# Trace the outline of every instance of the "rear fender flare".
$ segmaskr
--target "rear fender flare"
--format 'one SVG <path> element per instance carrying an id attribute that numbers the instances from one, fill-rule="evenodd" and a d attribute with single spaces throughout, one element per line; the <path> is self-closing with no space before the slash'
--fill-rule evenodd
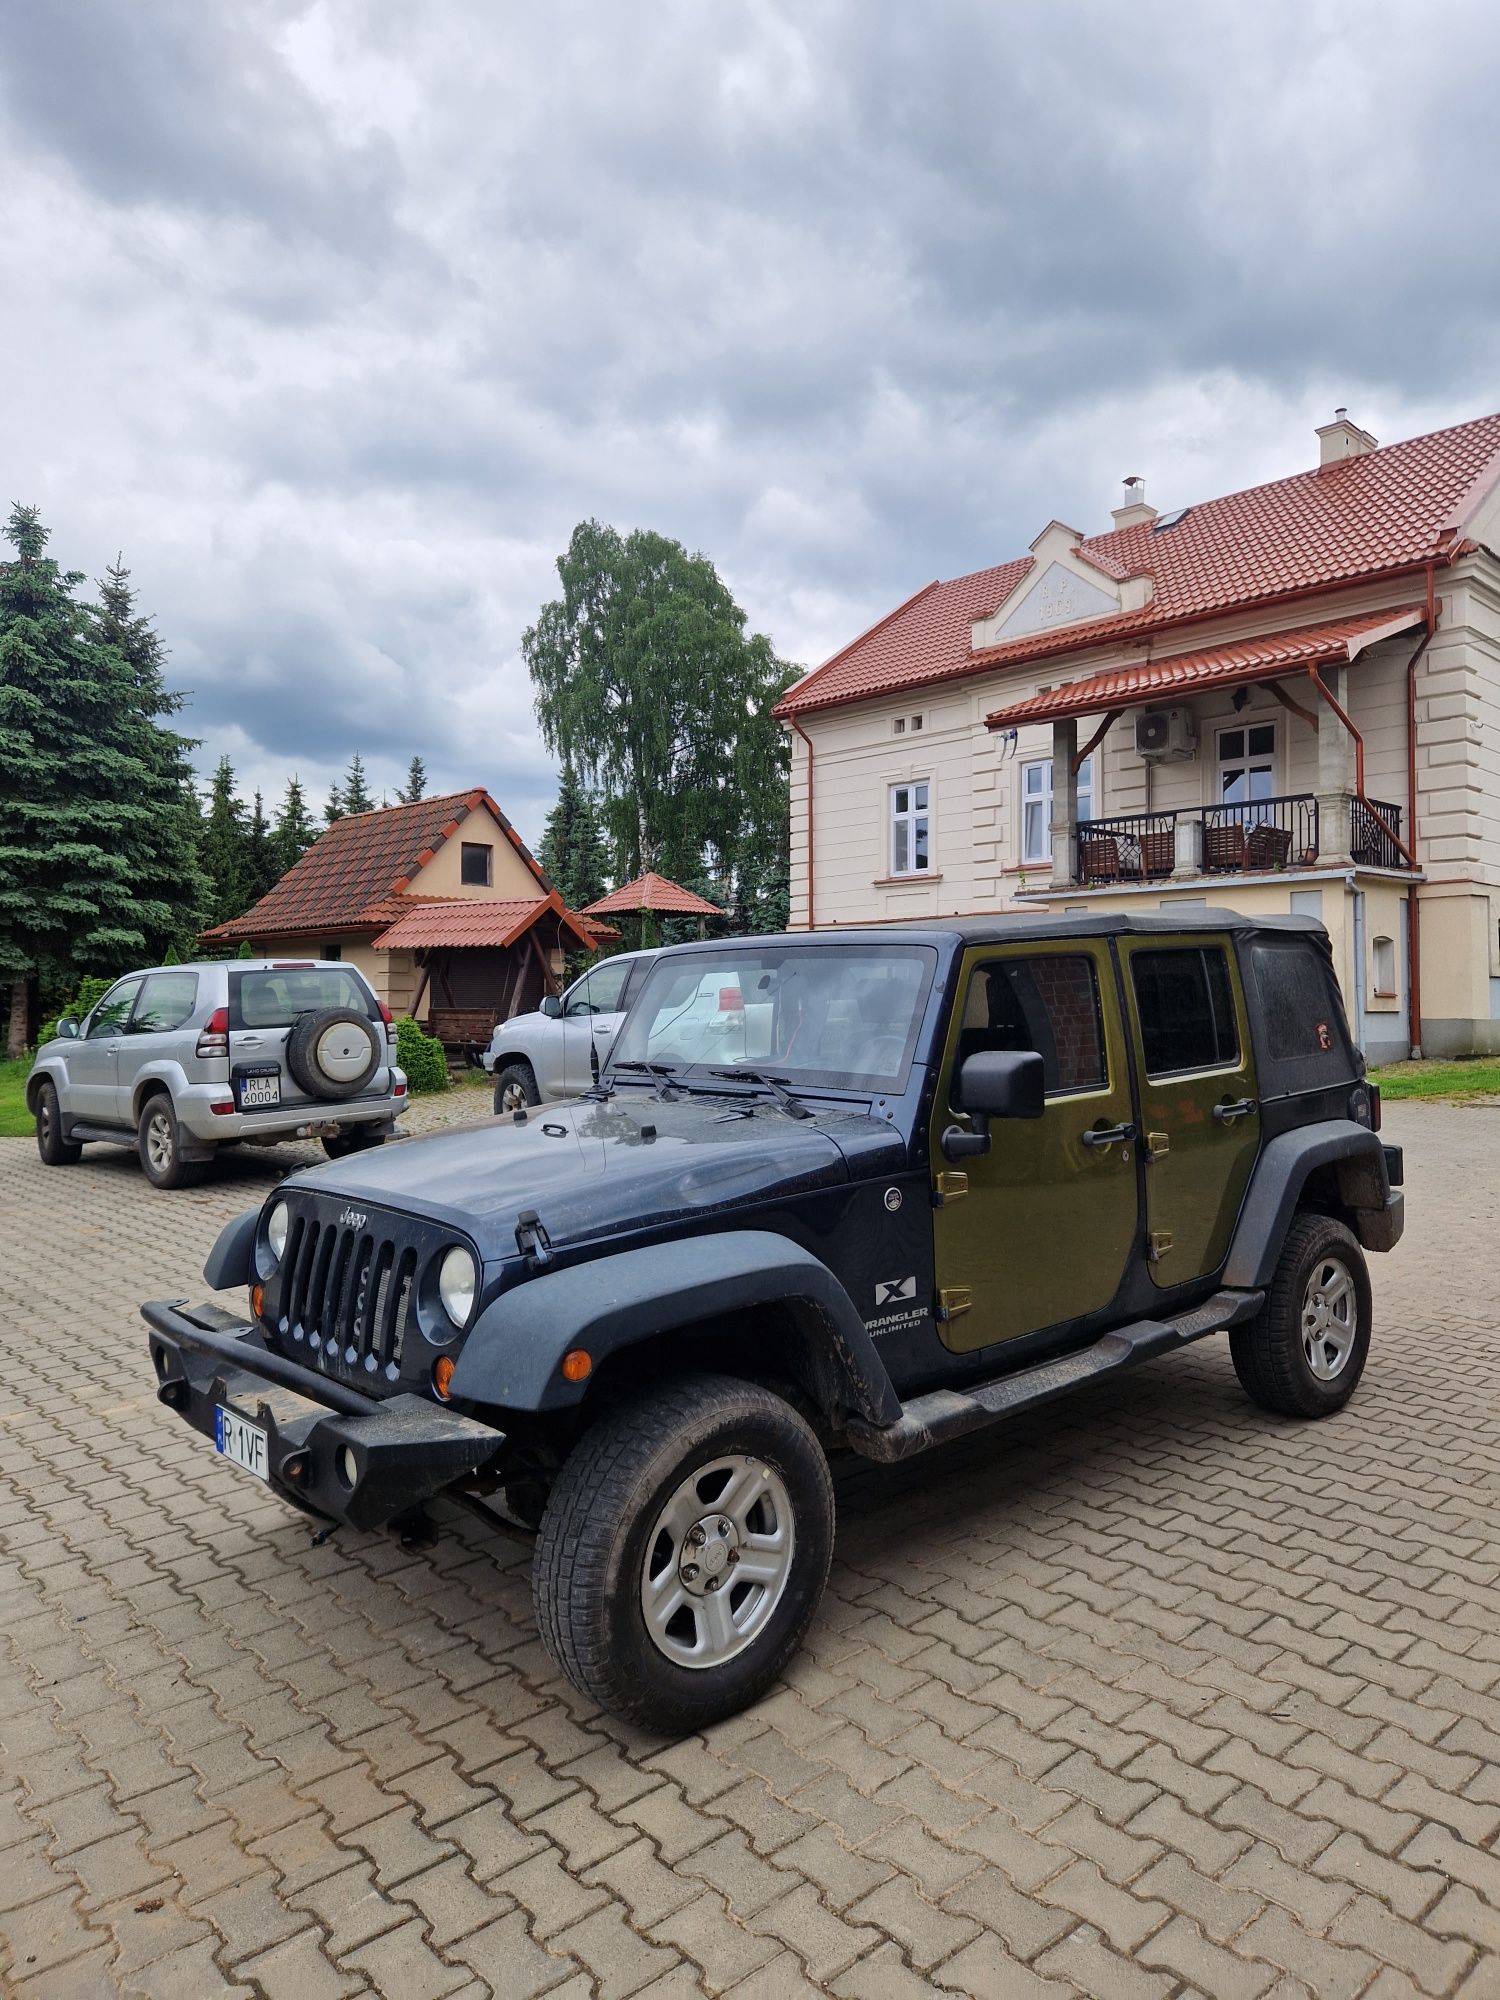
<path id="1" fill-rule="evenodd" d="M 1391 1205 L 1391 1193 L 1382 1146 L 1375 1132 L 1350 1120 L 1330 1120 L 1278 1135 L 1265 1146 L 1254 1172 L 1241 1212 L 1222 1282 L 1232 1288 L 1266 1288 L 1274 1275 L 1285 1237 L 1310 1176 L 1321 1167 L 1336 1166 L 1341 1200 L 1357 1221 L 1361 1212 L 1377 1215 Z"/>
<path id="2" fill-rule="evenodd" d="M 596 1367 L 610 1355 L 656 1335 L 751 1307 L 776 1304 L 792 1307 L 820 1363 L 820 1379 L 832 1378 L 832 1400 L 877 1424 L 889 1424 L 900 1414 L 900 1400 L 847 1291 L 822 1261 L 785 1236 L 770 1231 L 731 1231 L 617 1253 L 536 1277 L 504 1293 L 481 1312 L 459 1354 L 451 1386 L 452 1398 L 529 1411 L 563 1410 L 582 1401 L 589 1383 L 564 1381 L 559 1365 L 571 1348 L 585 1348 Z"/>

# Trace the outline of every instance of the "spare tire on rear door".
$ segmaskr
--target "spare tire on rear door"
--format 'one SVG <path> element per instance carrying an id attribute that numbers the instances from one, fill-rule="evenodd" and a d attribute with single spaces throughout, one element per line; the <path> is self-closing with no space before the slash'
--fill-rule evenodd
<path id="1" fill-rule="evenodd" d="M 329 1009 L 301 1014 L 293 1024 L 286 1046 L 286 1064 L 294 1080 L 309 1096 L 325 1100 L 347 1100 L 357 1095 L 368 1084 L 381 1062 L 384 1037 L 373 1022 L 354 1009 Z"/>

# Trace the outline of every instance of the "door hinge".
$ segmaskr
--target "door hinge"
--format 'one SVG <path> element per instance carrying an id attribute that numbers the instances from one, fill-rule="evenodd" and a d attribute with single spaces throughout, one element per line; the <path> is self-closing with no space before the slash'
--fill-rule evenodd
<path id="1" fill-rule="evenodd" d="M 969 1176 L 963 1171 L 943 1171 L 936 1176 L 935 1189 L 935 1205 L 941 1206 L 950 1204 L 966 1197 L 969 1191 Z"/>
<path id="2" fill-rule="evenodd" d="M 1154 1131 L 1146 1133 L 1147 1163 L 1170 1153 L 1170 1137 L 1168 1133 L 1160 1131 Z"/>
<path id="3" fill-rule="evenodd" d="M 938 1319 L 944 1323 L 955 1319 L 972 1308 L 972 1290 L 968 1287 L 940 1288 L 938 1295 L 939 1303 Z"/>
<path id="4" fill-rule="evenodd" d="M 1150 1234 L 1148 1241 L 1148 1254 L 1151 1262 L 1159 1261 L 1171 1252 L 1173 1245 L 1173 1237 L 1169 1231 L 1155 1231 Z"/>

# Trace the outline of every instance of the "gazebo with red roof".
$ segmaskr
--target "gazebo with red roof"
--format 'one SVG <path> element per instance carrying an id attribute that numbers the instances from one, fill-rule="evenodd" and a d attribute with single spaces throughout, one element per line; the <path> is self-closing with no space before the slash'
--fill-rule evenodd
<path id="1" fill-rule="evenodd" d="M 704 933 L 707 917 L 726 916 L 728 912 L 654 871 L 647 872 L 587 906 L 581 914 L 587 919 L 632 913 L 640 914 L 643 939 L 648 918 L 655 916 L 697 915 L 700 920 L 700 936 Z"/>

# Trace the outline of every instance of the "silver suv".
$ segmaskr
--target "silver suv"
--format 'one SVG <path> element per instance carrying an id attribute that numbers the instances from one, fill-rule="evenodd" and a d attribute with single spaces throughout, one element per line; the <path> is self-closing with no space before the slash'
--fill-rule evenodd
<path id="1" fill-rule="evenodd" d="M 494 1110 L 498 1115 L 551 1099 L 575 1097 L 590 1086 L 607 1057 L 614 1036 L 658 952 L 651 950 L 614 955 L 602 960 L 572 984 L 561 997 L 547 996 L 537 1011 L 499 1023 L 480 1061 L 495 1079 Z"/>
<path id="2" fill-rule="evenodd" d="M 406 1078 L 394 1061 L 395 1030 L 388 1010 L 354 967 L 339 962 L 238 960 L 156 968 L 129 974 L 112 986 L 82 1022 L 65 1016 L 38 1055 L 25 1090 L 42 1160 L 50 1166 L 75 1163 L 85 1141 L 133 1146 L 152 1185 L 171 1189 L 200 1178 L 218 1145 L 317 1137 L 331 1158 L 384 1142 L 406 1106 Z"/>

